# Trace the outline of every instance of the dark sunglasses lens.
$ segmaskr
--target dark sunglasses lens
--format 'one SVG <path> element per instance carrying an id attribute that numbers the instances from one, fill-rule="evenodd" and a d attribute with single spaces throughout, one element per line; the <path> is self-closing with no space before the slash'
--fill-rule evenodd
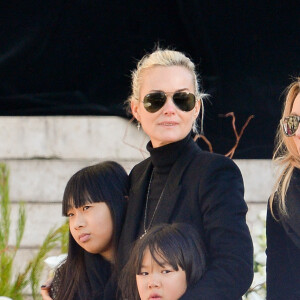
<path id="1" fill-rule="evenodd" d="M 173 96 L 173 100 L 175 104 L 180 110 L 185 111 L 191 111 L 195 106 L 196 98 L 195 100 L 195 95 L 194 95 L 191 93 L 175 93 Z"/>
<path id="2" fill-rule="evenodd" d="M 164 93 L 150 93 L 144 97 L 144 101 L 143 101 L 145 109 L 149 112 L 152 113 L 156 112 L 161 109 L 164 105 L 166 101 L 166 97 Z"/>
<path id="3" fill-rule="evenodd" d="M 298 118 L 295 116 L 288 116 L 290 117 L 286 117 L 283 121 L 283 127 L 284 133 L 288 136 L 293 136 L 296 132 L 298 128 L 299 124 Z"/>

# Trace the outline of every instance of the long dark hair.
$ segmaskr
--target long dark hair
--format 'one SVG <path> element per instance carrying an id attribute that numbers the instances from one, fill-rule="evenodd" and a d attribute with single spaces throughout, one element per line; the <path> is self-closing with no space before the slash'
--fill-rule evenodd
<path id="1" fill-rule="evenodd" d="M 63 215 L 67 216 L 68 210 L 72 207 L 78 208 L 90 203 L 101 202 L 105 202 L 110 210 L 113 223 L 113 235 L 112 240 L 114 249 L 116 249 L 118 240 L 120 234 L 124 216 L 129 183 L 127 174 L 123 167 L 117 163 L 112 161 L 108 161 L 84 168 L 73 175 L 68 182 L 63 195 L 62 210 Z M 69 238 L 68 255 L 66 260 L 62 266 L 58 269 L 58 273 L 59 281 L 56 299 L 63 300 L 73 299 L 76 294 L 76 299 L 92 299 L 88 295 L 92 295 L 91 286 L 87 272 L 86 263 L 86 259 L 93 256 L 87 253 L 84 249 L 80 247 L 69 231 Z M 98 286 L 99 290 L 104 287 Z"/>
<path id="2" fill-rule="evenodd" d="M 146 250 L 149 249 L 151 255 L 157 264 L 161 265 L 161 259 L 171 265 L 174 270 L 178 271 L 179 267 L 186 272 L 187 287 L 192 286 L 202 277 L 205 270 L 206 263 L 205 254 L 206 252 L 204 244 L 198 233 L 193 227 L 192 225 L 181 223 L 175 223 L 171 224 L 164 224 L 156 225 L 140 239 L 136 241 L 128 261 L 121 273 L 119 281 L 119 288 L 122 295 L 123 299 L 138 300 L 139 298 L 136 281 L 136 275 L 140 272 L 144 256 Z"/>

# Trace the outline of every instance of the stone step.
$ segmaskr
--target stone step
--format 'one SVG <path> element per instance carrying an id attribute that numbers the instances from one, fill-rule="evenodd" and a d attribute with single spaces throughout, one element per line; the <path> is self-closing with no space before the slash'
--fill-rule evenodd
<path id="1" fill-rule="evenodd" d="M 84 167 L 98 163 L 102 160 L 41 160 L 33 159 L 31 160 L 2 160 L 8 167 L 10 171 L 10 197 L 13 202 L 23 201 L 28 202 L 61 202 L 63 194 L 67 182 L 74 173 Z M 125 168 L 128 173 L 138 161 L 118 161 Z"/>
<path id="2" fill-rule="evenodd" d="M 142 130 L 138 131 L 135 125 L 131 123 L 127 120 L 119 117 L 103 116 L 99 117 L 73 116 L 62 116 L 52 117 L 0 117 L 0 159 L 11 159 L 50 158 L 71 159 L 134 160 L 142 156 L 138 149 L 145 149 L 145 145 L 148 140 Z"/>
<path id="3" fill-rule="evenodd" d="M 30 160 L 4 160 L 10 170 L 10 192 L 11 200 L 15 202 L 19 201 L 40 202 L 61 202 L 64 189 L 68 180 L 75 172 L 84 167 L 90 165 L 100 162 L 102 160 L 41 160 L 34 159 Z M 267 200 L 273 188 L 275 173 L 271 160 L 234 160 L 240 169 L 243 176 L 245 188 L 245 198 L 247 202 L 259 202 Z M 133 166 L 139 162 L 138 160 L 132 161 L 123 161 L 117 160 L 126 170 L 129 173 Z"/>

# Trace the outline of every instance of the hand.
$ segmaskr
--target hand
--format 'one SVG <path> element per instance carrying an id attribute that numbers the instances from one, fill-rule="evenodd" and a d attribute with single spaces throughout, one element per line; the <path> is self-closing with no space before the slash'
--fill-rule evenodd
<path id="1" fill-rule="evenodd" d="M 41 295 L 43 300 L 54 300 L 50 297 L 49 293 L 51 285 L 52 280 L 47 280 L 47 282 L 43 285 L 41 287 Z"/>

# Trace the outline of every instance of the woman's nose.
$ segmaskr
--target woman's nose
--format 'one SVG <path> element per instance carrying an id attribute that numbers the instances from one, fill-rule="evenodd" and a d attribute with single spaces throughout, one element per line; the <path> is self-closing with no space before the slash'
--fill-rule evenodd
<path id="1" fill-rule="evenodd" d="M 300 138 L 300 124 L 299 124 L 297 129 L 295 133 L 295 136 L 298 138 Z"/>
<path id="2" fill-rule="evenodd" d="M 176 106 L 173 101 L 172 96 L 168 96 L 167 99 L 167 100 L 164 106 L 163 107 L 163 113 L 167 115 L 171 115 L 175 113 L 176 109 Z"/>

